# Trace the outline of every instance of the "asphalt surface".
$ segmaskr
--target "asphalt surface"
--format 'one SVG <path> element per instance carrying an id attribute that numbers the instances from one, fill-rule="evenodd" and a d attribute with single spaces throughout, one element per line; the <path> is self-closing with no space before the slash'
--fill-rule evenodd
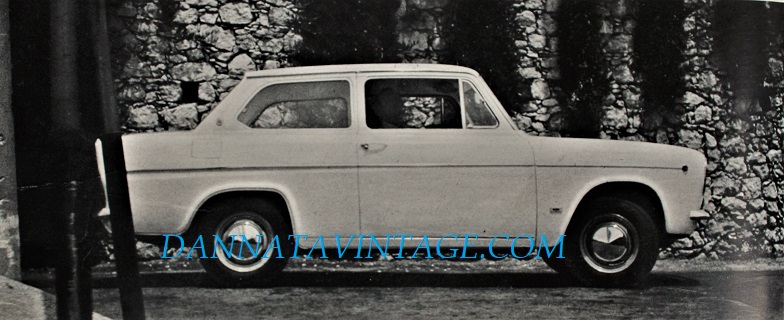
<path id="1" fill-rule="evenodd" d="M 538 319 L 626 319 L 630 318 L 689 319 L 784 319 L 784 265 L 779 262 L 766 265 L 701 264 L 697 262 L 659 262 L 647 287 L 642 289 L 601 289 L 580 287 L 546 268 L 541 261 L 506 261 L 453 262 L 415 261 L 340 262 L 296 261 L 267 288 L 226 289 L 214 287 L 204 272 L 182 268 L 178 271 L 147 271 L 142 274 L 142 283 L 148 319 L 315 319 L 351 318 L 364 319 L 434 318 L 497 319 L 533 318 Z M 94 303 L 96 312 L 114 318 L 121 318 L 119 294 L 111 271 L 94 275 Z M 32 276 L 26 282 L 46 288 L 49 282 L 45 278 Z"/>

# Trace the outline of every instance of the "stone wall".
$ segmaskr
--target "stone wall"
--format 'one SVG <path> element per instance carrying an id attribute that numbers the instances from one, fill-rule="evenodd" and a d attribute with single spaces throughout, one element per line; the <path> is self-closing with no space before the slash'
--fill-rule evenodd
<path id="1" fill-rule="evenodd" d="M 442 34 L 445 10 L 448 0 L 402 0 L 398 12 L 399 22 L 397 26 L 398 38 L 398 42 L 401 47 L 401 52 L 399 55 L 401 62 L 420 63 L 437 63 L 439 54 L 445 49 Z"/>
<path id="2" fill-rule="evenodd" d="M 716 18 L 715 2 L 708 0 L 686 1 L 690 13 L 682 25 L 688 36 L 686 52 L 686 92 L 680 102 L 679 126 L 673 138 L 673 129 L 667 133 L 671 140 L 664 141 L 703 151 L 708 159 L 708 174 L 705 191 L 706 210 L 711 213 L 712 219 L 689 238 L 675 244 L 670 252 L 677 256 L 715 258 L 725 256 L 735 257 L 784 256 L 784 225 L 782 221 L 782 173 L 782 99 L 782 57 L 781 34 L 777 35 L 777 42 L 769 47 L 769 68 L 765 86 L 774 89 L 772 96 L 759 98 L 771 100 L 773 109 L 765 114 L 749 116 L 749 110 L 740 110 L 725 72 L 716 61 L 715 30 L 710 27 Z"/>
<path id="3" fill-rule="evenodd" d="M 300 43 L 301 38 L 290 30 L 289 25 L 298 10 L 288 0 L 248 1 L 188 0 L 178 1 L 156 0 L 144 1 L 126 0 L 116 2 L 110 28 L 113 40 L 114 71 L 118 84 L 118 100 L 126 118 L 125 129 L 129 132 L 191 129 L 238 83 L 245 71 L 284 67 L 290 64 L 288 57 Z"/>
<path id="4" fill-rule="evenodd" d="M 752 211 L 746 215 L 746 220 L 755 226 L 755 237 L 764 236 L 766 244 L 771 244 L 773 248 L 767 247 L 774 255 L 780 257 L 784 256 L 784 208 L 784 159 L 782 155 L 784 149 L 784 37 L 780 33 L 776 38 L 773 49 L 769 52 L 767 86 L 773 90 L 770 100 L 773 110 L 753 122 L 754 130 L 754 136 L 751 142 L 751 148 L 745 159 L 753 173 L 749 180 L 744 180 L 746 188 L 757 197 L 748 203 Z M 756 182 L 761 182 L 761 190 L 757 188 Z"/>
<path id="5" fill-rule="evenodd" d="M 639 132 L 641 122 L 640 95 L 639 79 L 632 73 L 633 56 L 633 45 L 632 36 L 636 24 L 630 13 L 631 9 L 625 0 L 609 0 L 602 3 L 599 8 L 603 21 L 600 32 L 604 36 L 605 41 L 603 50 L 611 72 L 610 83 L 610 92 L 604 100 L 604 106 L 605 116 L 602 122 L 600 138 L 607 138 L 642 141 L 646 140 Z"/>
<path id="6" fill-rule="evenodd" d="M 519 2 L 514 5 L 516 13 L 515 19 L 518 29 L 518 38 L 515 42 L 520 60 L 518 72 L 526 82 L 530 84 L 530 92 L 525 93 L 532 98 L 523 108 L 522 113 L 515 115 L 515 120 L 520 128 L 532 134 L 544 135 L 549 134 L 555 134 L 560 126 L 560 108 L 558 98 L 560 94 L 557 82 L 560 78 L 558 67 L 558 39 L 556 35 L 557 25 L 555 17 L 560 1 L 555 0 L 543 1 L 535 1 Z"/>
<path id="7" fill-rule="evenodd" d="M 536 0 L 532 1 L 515 1 L 514 8 L 516 14 L 517 34 L 515 44 L 520 61 L 518 71 L 530 89 L 524 94 L 532 98 L 522 109 L 522 113 L 515 114 L 514 118 L 520 128 L 532 134 L 544 135 L 551 134 L 549 127 L 560 128 L 560 117 L 550 117 L 560 112 L 559 102 L 556 98 L 559 90 L 555 84 L 560 76 L 558 72 L 557 57 L 558 44 L 555 34 L 557 27 L 555 15 L 561 0 Z M 440 54 L 449 47 L 443 38 L 445 17 L 449 4 L 449 0 L 402 0 L 399 12 L 398 38 L 401 46 L 400 62 L 421 63 L 438 63 Z"/>
<path id="8" fill-rule="evenodd" d="M 657 117 L 643 117 L 642 82 L 646 76 L 639 73 L 634 54 L 634 31 L 638 26 L 634 17 L 637 2 L 629 0 L 597 0 L 597 9 L 602 19 L 600 31 L 610 82 L 602 108 L 601 138 L 635 140 L 678 145 L 702 151 L 709 160 L 705 194 L 706 208 L 713 217 L 688 238 L 678 242 L 663 252 L 663 257 L 784 257 L 784 218 L 780 210 L 784 204 L 784 171 L 782 164 L 784 69 L 781 33 L 771 46 L 766 87 L 770 89 L 773 110 L 763 115 L 749 117 L 736 109 L 730 84 L 716 62 L 714 19 L 716 3 L 712 0 L 684 0 L 688 14 L 682 23 L 686 46 L 683 50 L 684 93 L 668 113 Z M 297 64 L 290 59 L 302 39 L 288 27 L 299 9 L 287 0 L 185 0 L 166 2 L 162 0 L 123 0 L 116 6 L 113 22 L 115 69 L 122 111 L 126 114 L 125 128 L 128 132 L 190 129 L 235 86 L 244 71 L 284 67 Z M 528 103 L 513 117 L 521 128 L 532 134 L 558 136 L 564 125 L 561 110 L 568 99 L 559 87 L 559 46 L 557 16 L 562 0 L 516 0 L 513 5 L 518 29 L 515 44 L 520 63 L 517 71 L 524 79 Z M 450 48 L 442 35 L 449 0 L 401 0 L 397 28 L 401 62 L 438 63 L 440 55 Z"/>

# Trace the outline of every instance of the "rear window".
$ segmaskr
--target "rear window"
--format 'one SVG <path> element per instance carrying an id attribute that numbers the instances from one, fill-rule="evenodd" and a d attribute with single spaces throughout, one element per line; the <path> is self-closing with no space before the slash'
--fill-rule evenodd
<path id="1" fill-rule="evenodd" d="M 321 82 L 306 82 L 279 84 L 268 86 L 255 95 L 238 116 L 238 120 L 249 127 L 260 129 L 289 128 L 346 128 L 350 126 L 349 114 L 350 110 L 350 84 L 346 81 L 325 81 Z"/>

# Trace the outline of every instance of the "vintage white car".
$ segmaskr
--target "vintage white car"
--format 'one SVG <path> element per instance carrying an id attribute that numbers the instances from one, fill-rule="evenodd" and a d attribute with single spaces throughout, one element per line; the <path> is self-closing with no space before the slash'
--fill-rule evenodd
<path id="1" fill-rule="evenodd" d="M 696 220 L 709 217 L 701 208 L 706 161 L 701 153 L 685 148 L 648 143 L 530 136 L 518 128 L 480 76 L 471 69 L 449 65 L 371 64 L 288 68 L 250 72 L 224 100 L 192 131 L 131 134 L 123 137 L 134 226 L 138 235 L 181 234 L 189 247 L 196 235 L 203 235 L 206 254 L 216 249 L 215 234 L 227 244 L 238 234 L 267 245 L 276 235 L 281 238 L 280 251 L 290 255 L 295 245 L 287 236 L 297 234 L 310 236 L 297 242 L 297 248 L 309 248 L 320 234 L 327 248 L 341 247 L 334 235 L 373 235 L 380 240 L 391 233 L 412 235 L 402 246 L 414 249 L 425 238 L 447 240 L 437 246 L 464 247 L 469 238 L 473 248 L 534 247 L 546 238 L 550 247 L 562 235 L 563 258 L 542 256 L 551 267 L 590 286 L 631 286 L 643 283 L 658 257 L 658 249 L 670 240 L 690 234 L 696 228 Z M 208 273 L 228 285 L 259 284 L 283 268 L 287 260 L 273 256 L 241 257 L 219 254 L 216 259 L 200 259 Z M 520 235 L 532 235 L 536 243 L 513 244 L 510 239 Z M 370 246 L 367 239 L 350 244 Z"/>

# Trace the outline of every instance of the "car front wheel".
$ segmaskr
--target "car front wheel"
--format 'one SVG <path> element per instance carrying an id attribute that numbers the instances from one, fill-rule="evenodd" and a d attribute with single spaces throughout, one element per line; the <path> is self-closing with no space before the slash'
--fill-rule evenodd
<path id="1" fill-rule="evenodd" d="M 637 287 L 644 284 L 657 259 L 658 251 L 658 230 L 649 214 L 639 205 L 626 199 L 606 197 L 593 200 L 584 212 L 579 212 L 569 227 L 565 239 L 565 263 L 571 275 L 585 285 L 600 287 Z"/>

